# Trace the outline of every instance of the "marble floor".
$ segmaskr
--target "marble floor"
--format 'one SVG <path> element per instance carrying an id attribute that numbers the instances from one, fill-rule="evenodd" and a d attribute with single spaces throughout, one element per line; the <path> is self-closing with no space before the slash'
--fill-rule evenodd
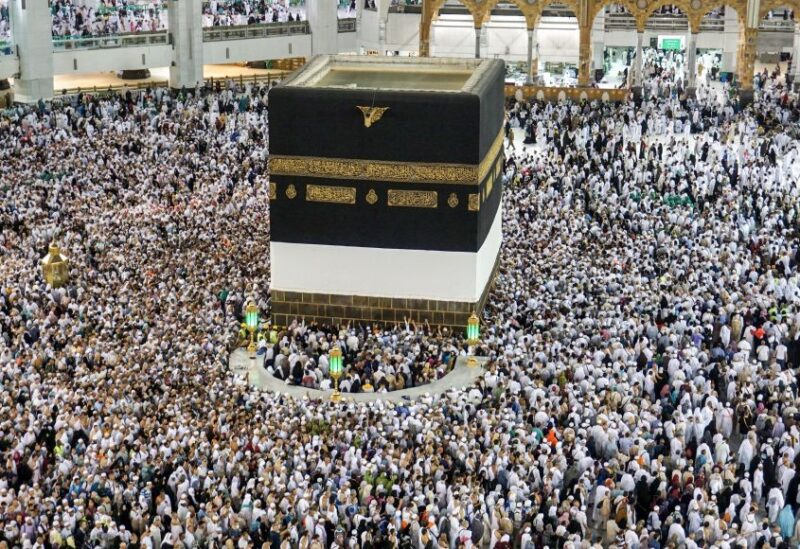
<path id="1" fill-rule="evenodd" d="M 110 86 L 116 86 L 133 85 L 141 83 L 166 83 L 169 78 L 169 68 L 165 67 L 151 68 L 151 75 L 148 79 L 134 80 L 123 80 L 114 72 L 91 73 L 74 75 L 70 74 L 56 75 L 54 79 L 54 88 L 57 94 L 60 90 L 80 88 L 89 89 L 94 87 L 103 88 Z M 254 69 L 240 64 L 212 64 L 204 66 L 204 78 L 208 79 L 233 78 L 269 75 L 276 75 L 282 72 L 269 69 Z M 626 67 L 622 62 L 617 62 L 598 85 L 602 88 L 617 88 L 620 84 L 620 73 Z M 755 67 L 757 73 L 766 68 L 771 72 L 775 67 L 774 63 L 766 64 L 756 60 Z M 780 62 L 781 74 L 785 74 L 788 68 L 788 63 Z"/>
<path id="2" fill-rule="evenodd" d="M 620 87 L 623 72 L 627 65 L 621 59 L 613 63 L 608 73 L 605 74 L 603 79 L 598 84 L 600 88 L 616 88 Z M 775 69 L 776 63 L 764 63 L 760 61 L 755 61 L 755 72 L 761 72 L 766 68 L 770 73 Z M 710 59 L 703 55 L 698 56 L 698 64 L 706 67 L 711 65 Z M 785 75 L 788 68 L 788 62 L 781 62 L 777 64 L 780 68 L 781 74 Z"/>
<path id="3" fill-rule="evenodd" d="M 453 389 L 464 391 L 473 384 L 477 378 L 485 373 L 484 367 L 487 361 L 486 357 L 475 357 L 475 364 L 469 366 L 467 356 L 460 356 L 456 361 L 454 369 L 444 377 L 429 384 L 402 390 L 384 393 L 342 393 L 343 401 L 366 402 L 382 401 L 395 403 L 404 402 L 446 394 Z M 277 394 L 284 394 L 296 399 L 308 398 L 313 399 L 329 399 L 332 392 L 290 385 L 272 375 L 263 368 L 263 355 L 254 358 L 244 349 L 239 348 L 232 353 L 230 359 L 230 368 L 231 372 L 255 389 L 267 391 Z"/>
<path id="4" fill-rule="evenodd" d="M 169 79 L 169 67 L 160 67 L 150 69 L 151 75 L 148 79 L 134 80 L 123 80 L 114 72 L 91 73 L 74 75 L 68 74 L 54 76 L 54 89 L 58 92 L 64 89 L 85 88 L 119 86 L 143 83 L 166 83 Z M 236 64 L 213 64 L 204 66 L 204 78 L 209 79 L 248 77 L 279 74 L 282 72 L 269 69 L 255 69 Z"/>

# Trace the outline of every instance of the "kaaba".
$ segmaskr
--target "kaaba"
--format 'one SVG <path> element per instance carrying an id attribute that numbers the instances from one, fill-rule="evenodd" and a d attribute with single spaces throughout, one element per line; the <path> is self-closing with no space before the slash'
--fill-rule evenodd
<path id="1" fill-rule="evenodd" d="M 284 325 L 297 318 L 332 324 L 351 322 L 393 324 L 407 317 L 439 326 L 463 326 L 471 313 L 482 309 L 496 272 L 502 238 L 502 205 L 504 98 L 504 65 L 501 60 L 348 56 L 317 56 L 269 92 L 269 142 L 272 323 Z"/>

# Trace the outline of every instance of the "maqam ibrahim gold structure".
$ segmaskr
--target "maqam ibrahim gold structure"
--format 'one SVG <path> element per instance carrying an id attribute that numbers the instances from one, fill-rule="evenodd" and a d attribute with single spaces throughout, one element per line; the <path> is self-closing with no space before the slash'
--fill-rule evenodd
<path id="1" fill-rule="evenodd" d="M 579 63 L 578 86 L 590 85 L 591 47 L 591 31 L 595 17 L 608 5 L 621 5 L 635 18 L 637 32 L 644 32 L 648 18 L 665 5 L 678 6 L 688 18 L 689 33 L 699 33 L 702 19 L 712 10 L 722 6 L 733 9 L 737 14 L 740 32 L 737 56 L 737 75 L 741 89 L 752 90 L 759 24 L 770 10 L 785 7 L 800 13 L 800 0 L 580 0 L 509 0 L 517 5 L 525 18 L 527 30 L 533 31 L 537 26 L 546 7 L 552 3 L 565 4 L 572 10 L 578 20 L 580 34 L 579 43 Z M 430 38 L 431 26 L 446 0 L 423 0 L 420 28 L 419 54 L 423 57 L 430 56 Z M 491 12 L 499 0 L 459 0 L 470 12 L 476 30 L 480 30 L 482 26 L 491 16 Z"/>
<path id="2" fill-rule="evenodd" d="M 47 284 L 54 288 L 59 288 L 67 284 L 69 277 L 69 261 L 61 252 L 55 241 L 50 243 L 48 253 L 43 259 L 41 264 L 43 275 Z"/>

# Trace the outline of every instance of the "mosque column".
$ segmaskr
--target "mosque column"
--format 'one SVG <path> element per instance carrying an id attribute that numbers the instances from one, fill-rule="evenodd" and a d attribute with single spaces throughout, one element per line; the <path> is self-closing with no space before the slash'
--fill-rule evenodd
<path id="1" fill-rule="evenodd" d="M 600 8 L 600 12 L 595 17 L 592 26 L 591 37 L 592 35 L 592 42 L 591 46 L 592 54 L 591 56 L 592 60 L 591 66 L 592 72 L 596 74 L 596 70 L 601 70 L 605 68 L 604 60 L 605 42 L 605 10 Z"/>
<path id="2" fill-rule="evenodd" d="M 579 59 L 578 82 L 578 86 L 589 86 L 591 78 L 590 79 L 591 53 L 591 27 L 586 25 L 581 25 L 579 28 Z"/>
<path id="3" fill-rule="evenodd" d="M 748 0 L 744 27 L 741 29 L 739 45 L 738 62 L 737 62 L 739 86 L 739 97 L 742 105 L 746 105 L 752 102 L 754 95 L 753 84 L 753 80 L 760 20 L 760 0 Z"/>
<path id="4" fill-rule="evenodd" d="M 758 35 L 758 28 L 744 28 L 741 34 L 739 47 L 738 64 L 739 96 L 743 104 L 749 104 L 753 99 L 754 94 L 753 85 L 753 79 L 755 66 L 756 50 L 756 46 Z"/>
<path id="5" fill-rule="evenodd" d="M 333 54 L 338 53 L 338 3 L 331 1 L 313 1 L 305 3 L 307 18 L 311 33 L 311 47 L 312 55 L 325 54 Z"/>
<path id="6" fill-rule="evenodd" d="M 696 61 L 697 41 L 698 33 L 692 31 L 689 35 L 687 45 L 687 88 L 692 91 L 694 90 L 696 81 Z"/>
<path id="7" fill-rule="evenodd" d="M 535 28 L 529 27 L 527 31 L 528 37 L 527 59 L 528 67 L 527 84 L 532 84 L 538 75 L 538 38 Z"/>
<path id="8" fill-rule="evenodd" d="M 357 33 L 360 33 L 363 10 L 364 4 L 364 0 L 356 0 L 356 12 L 355 16 L 356 20 L 356 29 Z"/>
<path id="9" fill-rule="evenodd" d="M 475 26 L 475 57 L 476 59 L 481 57 L 481 47 L 483 27 L 482 25 L 478 26 Z"/>
<path id="10" fill-rule="evenodd" d="M 637 41 L 635 53 L 633 72 L 632 87 L 639 91 L 637 93 L 641 93 L 642 82 L 643 58 L 643 51 L 644 31 L 637 31 Z"/>
<path id="11" fill-rule="evenodd" d="M 481 57 L 489 57 L 489 47 L 488 43 L 489 29 L 485 23 L 481 28 L 480 41 L 481 53 Z"/>
<path id="12" fill-rule="evenodd" d="M 385 19 L 380 18 L 378 23 L 379 27 L 378 29 L 379 43 L 379 49 L 380 55 L 385 55 L 386 53 L 387 22 L 389 22 Z"/>
<path id="13" fill-rule="evenodd" d="M 430 57 L 430 36 L 433 17 L 433 0 L 423 0 L 422 7 L 422 12 L 420 20 L 419 45 L 419 57 Z"/>
<path id="14" fill-rule="evenodd" d="M 720 72 L 733 73 L 737 70 L 737 50 L 740 33 L 740 22 L 739 17 L 736 11 L 732 9 L 725 9 L 724 20 L 724 30 L 722 52 L 722 56 L 720 68 Z"/>
<path id="15" fill-rule="evenodd" d="M 794 29 L 794 38 L 792 54 L 791 70 L 790 72 L 792 81 L 792 85 L 795 90 L 800 89 L 800 22 L 796 22 Z"/>
<path id="16" fill-rule="evenodd" d="M 203 85 L 203 41 L 202 18 L 202 0 L 168 0 L 168 24 L 174 58 L 169 71 L 169 86 L 176 90 L 181 88 L 194 89 Z"/>
<path id="17" fill-rule="evenodd" d="M 52 32 L 52 17 L 46 0 L 11 0 L 9 4 L 10 24 L 19 59 L 19 74 L 14 83 L 14 101 L 25 103 L 34 103 L 38 101 L 51 99 L 54 94 L 53 78 L 54 74 Z"/>

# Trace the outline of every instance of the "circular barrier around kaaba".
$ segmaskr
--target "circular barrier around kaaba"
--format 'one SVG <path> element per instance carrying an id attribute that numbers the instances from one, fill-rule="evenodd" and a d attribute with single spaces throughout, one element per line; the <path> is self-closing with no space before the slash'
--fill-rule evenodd
<path id="1" fill-rule="evenodd" d="M 407 402 L 430 396 L 442 395 L 453 389 L 460 389 L 470 387 L 474 381 L 485 373 L 485 365 L 488 359 L 484 357 L 470 357 L 477 363 L 473 366 L 468 364 L 468 356 L 459 356 L 453 370 L 443 377 L 430 383 L 419 386 L 396 391 L 376 393 L 372 392 L 348 393 L 341 393 L 343 402 Z M 254 360 L 245 349 L 237 349 L 230 356 L 230 367 L 235 374 L 246 376 L 249 384 L 254 388 L 282 394 L 298 399 L 329 400 L 333 392 L 293 385 L 289 385 L 267 372 L 263 367 L 264 355 L 258 355 Z"/>

